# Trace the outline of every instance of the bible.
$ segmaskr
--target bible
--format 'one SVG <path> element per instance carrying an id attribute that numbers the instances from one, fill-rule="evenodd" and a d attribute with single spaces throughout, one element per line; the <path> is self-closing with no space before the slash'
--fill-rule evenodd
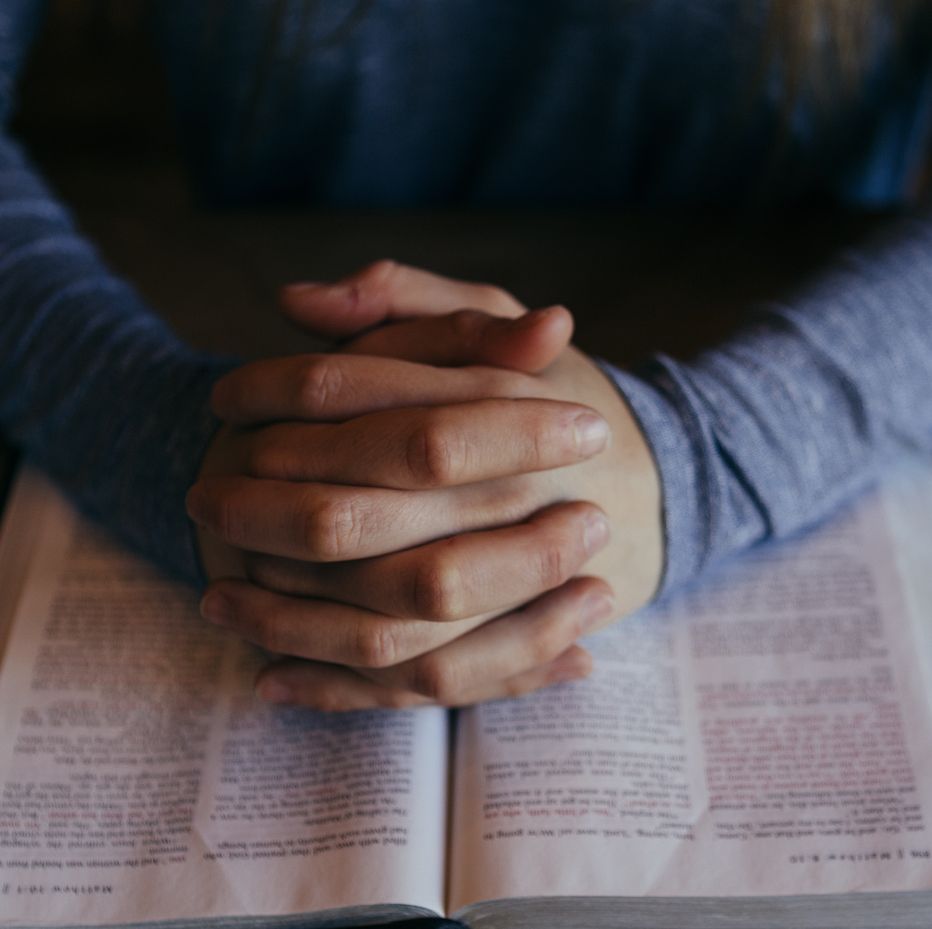
<path id="1" fill-rule="evenodd" d="M 251 688 L 262 655 L 199 619 L 194 592 L 167 579 L 80 516 L 43 477 L 26 469 L 16 481 L 0 535 L 3 661 L 0 670 L 0 927 L 206 926 L 352 926 L 443 916 L 473 927 L 848 927 L 929 927 L 932 919 L 932 475 L 911 470 L 804 536 L 748 552 L 685 591 L 587 640 L 596 660 L 592 677 L 530 696 L 451 712 L 438 708 L 331 715 L 258 703 Z"/>

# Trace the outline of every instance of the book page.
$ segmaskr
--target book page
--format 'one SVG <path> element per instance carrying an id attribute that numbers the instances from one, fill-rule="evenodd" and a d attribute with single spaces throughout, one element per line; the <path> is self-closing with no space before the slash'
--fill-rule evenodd
<path id="1" fill-rule="evenodd" d="M 491 703 L 462 714 L 456 744 L 452 912 L 478 900 L 520 896 L 585 895 L 738 896 L 932 889 L 932 717 L 922 671 L 919 622 L 932 622 L 932 590 L 912 584 L 908 565 L 897 563 L 883 498 L 873 495 L 805 537 L 754 551 L 687 592 L 589 640 L 597 663 L 591 679 L 546 691 L 524 701 Z M 899 516 L 896 535 L 911 547 L 919 543 L 925 575 L 932 573 L 932 523 L 908 535 Z M 914 513 L 932 513 L 932 480 L 927 472 L 911 492 L 926 501 Z"/>
<path id="2" fill-rule="evenodd" d="M 409 903 L 436 911 L 442 906 L 446 811 L 447 716 L 440 710 L 334 715 L 260 705 L 252 696 L 252 681 L 263 660 L 259 653 L 199 619 L 194 591 L 167 580 L 78 517 L 45 482 L 30 474 L 20 492 L 34 501 L 28 512 L 36 540 L 0 673 L 0 925 L 103 924 L 225 916 L 252 916 L 307 912 L 350 905 Z"/>

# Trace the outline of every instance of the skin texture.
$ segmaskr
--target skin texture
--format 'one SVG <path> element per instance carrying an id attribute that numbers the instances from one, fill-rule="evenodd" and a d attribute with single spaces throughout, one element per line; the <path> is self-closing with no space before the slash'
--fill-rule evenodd
<path id="1" fill-rule="evenodd" d="M 380 262 L 335 285 L 307 284 L 285 288 L 282 308 L 301 326 L 332 337 L 357 336 L 331 355 L 274 359 L 247 364 L 218 382 L 212 403 L 225 423 L 209 450 L 188 500 L 189 515 L 198 523 L 205 567 L 213 580 L 201 604 L 204 617 L 281 656 L 259 676 L 257 692 L 265 699 L 333 710 L 426 704 L 461 705 L 522 693 L 588 674 L 592 661 L 576 640 L 647 603 L 657 586 L 663 562 L 658 475 L 641 432 L 615 388 L 594 363 L 568 344 L 573 320 L 560 306 L 528 313 L 513 297 L 494 287 L 450 280 L 389 262 Z"/>

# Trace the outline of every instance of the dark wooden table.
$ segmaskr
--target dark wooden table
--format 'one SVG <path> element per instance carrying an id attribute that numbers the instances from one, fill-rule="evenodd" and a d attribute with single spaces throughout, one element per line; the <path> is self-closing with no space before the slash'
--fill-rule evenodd
<path id="1" fill-rule="evenodd" d="M 73 206 L 80 223 L 118 271 L 137 283 L 150 302 L 196 345 L 250 355 L 304 350 L 309 342 L 279 318 L 275 305 L 276 287 L 290 280 L 335 278 L 377 258 L 390 257 L 459 277 L 504 285 L 530 306 L 564 303 L 577 315 L 579 345 L 627 365 L 658 349 L 682 357 L 726 335 L 755 302 L 785 296 L 845 246 L 866 236 L 883 219 L 810 210 L 764 215 L 646 215 L 545 211 L 499 212 L 462 209 L 385 213 L 291 210 L 211 211 L 194 205 L 177 170 L 114 165 L 56 166 L 52 179 L 66 201 Z"/>

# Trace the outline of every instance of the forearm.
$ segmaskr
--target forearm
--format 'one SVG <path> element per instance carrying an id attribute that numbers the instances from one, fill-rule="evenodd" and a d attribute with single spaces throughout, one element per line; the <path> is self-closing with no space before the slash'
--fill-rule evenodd
<path id="1" fill-rule="evenodd" d="M 206 400 L 214 379 L 228 366 L 189 350 L 149 311 L 131 287 L 108 271 L 91 245 L 76 232 L 65 210 L 54 200 L 12 141 L 0 136 L 0 363 L 0 423 L 7 438 L 22 447 L 27 457 L 59 481 L 82 508 L 105 521 L 139 549 L 189 580 L 198 577 L 197 558 L 183 504 L 185 490 L 195 479 L 198 462 L 216 426 Z"/>
<path id="2" fill-rule="evenodd" d="M 932 452 L 932 222 L 916 219 L 904 221 L 880 243 L 849 255 L 792 301 L 765 309 L 729 341 L 686 365 L 660 356 L 633 375 L 614 372 L 652 445 L 663 483 L 667 559 L 663 585 L 665 591 L 700 573 L 710 563 L 765 538 L 783 536 L 824 516 L 845 499 L 873 480 L 887 463 L 908 451 Z"/>

